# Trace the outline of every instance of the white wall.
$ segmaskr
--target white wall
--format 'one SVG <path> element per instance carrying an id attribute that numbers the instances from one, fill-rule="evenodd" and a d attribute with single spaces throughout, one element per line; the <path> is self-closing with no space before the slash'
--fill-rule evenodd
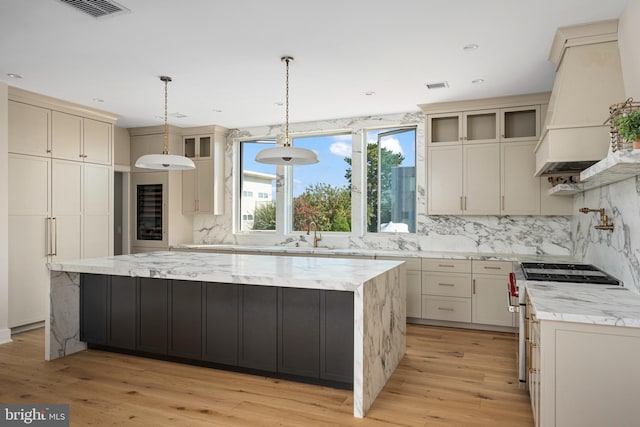
<path id="1" fill-rule="evenodd" d="M 11 341 L 10 336 L 10 331 L 8 327 L 8 86 L 0 81 L 0 344 Z"/>
<path id="2" fill-rule="evenodd" d="M 576 214 L 572 221 L 572 231 L 574 238 L 574 249 L 576 258 L 600 267 L 624 282 L 624 286 L 640 293 L 640 175 L 632 178 L 577 195 L 574 199 L 574 212 L 581 207 L 604 208 L 616 227 L 613 232 L 596 230 L 592 227 L 596 224 L 597 217 L 595 214 Z M 639 45 L 640 35 L 640 0 L 629 0 L 625 10 L 620 18 L 619 29 L 619 44 L 623 78 L 626 97 L 633 97 L 636 101 L 640 101 L 640 49 Z"/>

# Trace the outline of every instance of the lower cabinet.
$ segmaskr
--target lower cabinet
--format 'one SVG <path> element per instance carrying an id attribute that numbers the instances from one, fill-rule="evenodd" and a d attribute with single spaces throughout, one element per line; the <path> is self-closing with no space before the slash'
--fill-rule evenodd
<path id="1" fill-rule="evenodd" d="M 238 285 L 223 283 L 204 283 L 204 309 L 203 360 L 216 363 L 237 366 L 238 362 L 239 323 L 240 289 Z"/>
<path id="2" fill-rule="evenodd" d="M 135 350 L 136 346 L 136 331 L 137 295 L 136 278 L 121 276 L 99 276 L 105 278 L 110 278 L 109 290 L 109 334 L 108 345 L 129 350 Z"/>
<path id="3" fill-rule="evenodd" d="M 239 348 L 239 366 L 273 372 L 277 371 L 277 292 L 278 288 L 274 287 L 245 285 L 240 285 Z"/>
<path id="4" fill-rule="evenodd" d="M 91 274 L 81 274 L 80 301 L 80 338 L 82 341 L 105 345 L 107 344 L 107 332 L 108 294 L 108 276 Z"/>
<path id="5" fill-rule="evenodd" d="M 182 361 L 189 360 L 211 362 L 221 366 L 237 367 L 291 376 L 295 378 L 344 384 L 353 384 L 354 343 L 353 292 L 348 292 L 266 286 L 242 285 L 117 276 L 81 274 L 81 340 L 99 346 L 178 358 Z"/>
<path id="6" fill-rule="evenodd" d="M 138 336 L 136 350 L 162 355 L 166 355 L 168 348 L 168 296 L 169 280 L 149 278 L 140 278 L 138 290 Z"/>

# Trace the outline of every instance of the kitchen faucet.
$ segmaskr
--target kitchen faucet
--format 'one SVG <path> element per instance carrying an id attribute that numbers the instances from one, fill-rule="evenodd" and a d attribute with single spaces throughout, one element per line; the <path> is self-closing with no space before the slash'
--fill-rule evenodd
<path id="1" fill-rule="evenodd" d="M 596 209 L 592 209 L 584 207 L 584 208 L 579 209 L 579 211 L 586 214 L 592 212 L 596 212 L 600 214 L 600 224 L 593 227 L 596 229 L 601 230 L 614 231 L 614 225 L 611 223 L 609 223 L 609 219 L 605 212 L 605 208 Z"/>
<path id="2" fill-rule="evenodd" d="M 321 234 L 319 238 L 317 235 L 317 224 L 313 221 L 311 221 L 308 225 L 307 231 L 307 235 L 311 234 L 310 233 L 311 226 L 313 226 L 314 236 L 313 245 L 314 249 L 318 247 L 318 241 L 322 240 Z"/>

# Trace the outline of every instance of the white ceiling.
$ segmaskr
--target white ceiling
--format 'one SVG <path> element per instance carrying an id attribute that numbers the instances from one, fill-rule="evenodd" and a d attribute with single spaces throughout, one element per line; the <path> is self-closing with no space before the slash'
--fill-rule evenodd
<path id="1" fill-rule="evenodd" d="M 620 17 L 627 0 L 325 0 L 313 2 L 300 0 L 116 0 L 132 12 L 102 19 L 92 18 L 56 0 L 0 0 L 0 79 L 10 85 L 119 114 L 118 126 L 131 127 L 161 124 L 163 112 L 163 84 L 157 77 L 164 74 L 175 79 L 169 86 L 169 114 L 180 112 L 188 117 L 169 119 L 169 123 L 182 127 L 216 124 L 231 128 L 283 123 L 285 108 L 274 103 L 284 101 L 284 67 L 279 58 L 284 55 L 296 57 L 291 66 L 290 122 L 296 122 L 367 115 L 415 111 L 418 104 L 547 91 L 552 88 L 555 67 L 546 59 L 557 27 Z M 450 88 L 428 91 L 424 83 L 447 80 Z M 463 46 L 472 43 L 480 45 L 476 51 L 463 51 Z M 10 79 L 6 73 L 18 73 L 23 79 Z M 477 77 L 486 80 L 481 84 L 471 84 Z"/>

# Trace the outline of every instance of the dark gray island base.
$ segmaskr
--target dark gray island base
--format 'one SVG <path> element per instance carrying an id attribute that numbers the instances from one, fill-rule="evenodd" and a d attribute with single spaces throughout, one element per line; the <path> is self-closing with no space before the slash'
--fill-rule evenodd
<path id="1" fill-rule="evenodd" d="M 82 273 L 80 281 L 80 338 L 92 348 L 273 377 L 353 390 L 353 292 L 329 290 L 289 288 L 105 275 Z"/>

